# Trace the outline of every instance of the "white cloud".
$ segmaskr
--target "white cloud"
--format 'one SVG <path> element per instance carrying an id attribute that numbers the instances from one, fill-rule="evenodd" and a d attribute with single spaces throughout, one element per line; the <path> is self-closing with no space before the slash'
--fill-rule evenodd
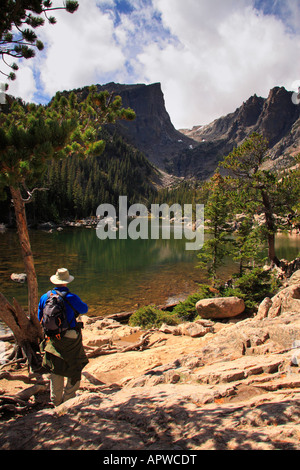
<path id="1" fill-rule="evenodd" d="M 19 67 L 19 71 L 17 73 L 18 78 L 14 81 L 10 82 L 9 87 L 8 93 L 14 96 L 21 97 L 25 102 L 30 102 L 34 100 L 34 95 L 37 91 L 36 84 L 32 68 L 28 64 L 28 60 Z"/>
<path id="2" fill-rule="evenodd" d="M 38 37 L 43 41 L 45 48 L 43 52 L 37 52 L 35 59 L 23 60 L 19 63 L 20 69 L 17 73 L 17 80 L 10 83 L 9 92 L 28 101 L 46 101 L 50 98 L 59 90 L 71 89 L 97 83 L 99 76 L 105 78 L 110 74 L 123 67 L 126 59 L 115 37 L 113 16 L 108 13 L 104 14 L 97 6 L 96 0 L 80 0 L 78 11 L 73 14 L 62 11 L 55 11 L 54 15 L 57 21 L 56 25 L 51 25 L 46 22 L 44 26 L 37 30 Z M 53 0 L 53 7 L 62 6 L 62 0 Z M 108 6 L 108 0 L 104 3 Z"/>
<path id="3" fill-rule="evenodd" d="M 58 90 L 69 89 L 85 86 L 97 82 L 97 76 L 113 72 L 124 65 L 125 58 L 114 37 L 113 21 L 108 14 L 103 14 L 96 5 L 94 1 L 86 0 L 80 0 L 80 6 L 78 11 L 72 15 L 62 12 L 57 14 L 57 25 L 46 27 L 43 32 L 43 37 L 47 45 L 45 58 L 41 66 L 41 79 L 46 93 L 53 94 Z"/>
<path id="4" fill-rule="evenodd" d="M 174 125 L 178 128 L 208 123 L 219 116 L 230 112 L 255 93 L 261 96 L 267 96 L 271 88 L 278 85 L 291 89 L 292 84 L 300 78 L 300 64 L 299 60 L 300 44 L 299 20 L 300 4 L 293 0 L 210 0 L 79 0 L 79 10 L 72 15 L 63 11 L 53 12 L 58 21 L 55 26 L 46 25 L 38 31 L 46 46 L 44 53 L 37 53 L 37 57 L 24 62 L 17 75 L 17 81 L 9 88 L 27 100 L 45 95 L 50 98 L 57 90 L 77 88 L 94 83 L 106 83 L 110 81 L 125 83 L 146 83 L 161 82 L 167 109 Z M 63 0 L 54 0 L 54 6 L 61 5 Z"/>
<path id="5" fill-rule="evenodd" d="M 183 2 L 179 0 L 154 0 L 155 6 L 161 11 L 164 23 L 179 40 L 179 45 L 172 44 L 162 49 L 158 44 L 149 44 L 138 57 L 142 64 L 146 81 L 162 81 L 167 108 L 176 127 L 190 127 L 197 124 L 205 124 L 222 115 L 232 111 L 254 93 L 267 96 L 271 87 L 282 85 L 289 88 L 295 79 L 300 77 L 299 58 L 300 47 L 299 38 L 289 34 L 280 20 L 274 16 L 264 16 L 252 8 L 250 1 L 242 0 L 238 2 L 231 0 L 222 1 L 214 0 L 187 0 Z"/>

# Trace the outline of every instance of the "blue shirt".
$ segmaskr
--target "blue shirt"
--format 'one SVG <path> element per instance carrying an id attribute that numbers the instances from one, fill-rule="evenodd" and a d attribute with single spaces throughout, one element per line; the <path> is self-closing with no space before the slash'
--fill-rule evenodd
<path id="1" fill-rule="evenodd" d="M 57 287 L 51 290 L 52 293 L 55 294 L 55 291 L 62 292 L 66 292 L 67 290 L 66 298 L 71 304 L 78 313 L 79 314 L 84 314 L 88 312 L 88 305 L 81 300 L 80 297 L 75 294 L 71 293 L 67 287 Z M 71 306 L 65 301 L 67 315 L 67 319 L 70 326 L 70 328 L 74 328 L 76 325 L 75 313 Z M 48 298 L 48 293 L 45 293 L 40 299 L 38 309 L 38 318 L 40 322 L 43 314 L 43 309 Z"/>

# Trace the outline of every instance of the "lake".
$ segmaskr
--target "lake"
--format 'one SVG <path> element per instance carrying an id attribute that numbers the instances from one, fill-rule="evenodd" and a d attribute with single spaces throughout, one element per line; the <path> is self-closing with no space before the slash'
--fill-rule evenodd
<path id="1" fill-rule="evenodd" d="M 152 304 L 161 305 L 184 298 L 197 290 L 197 284 L 207 281 L 206 273 L 197 268 L 197 252 L 185 250 L 186 240 L 171 239 L 147 240 L 100 240 L 96 235 L 95 229 L 73 227 L 50 233 L 31 229 L 30 236 L 38 279 L 40 296 L 52 286 L 48 278 L 60 267 L 66 267 L 75 278 L 69 288 L 76 293 L 89 305 L 91 314 L 104 315 L 133 310 L 140 306 Z M 10 301 L 14 296 L 25 308 L 27 303 L 27 284 L 21 285 L 10 280 L 11 273 L 23 273 L 24 269 L 16 231 L 7 230 L 0 233 L 0 290 Z M 282 235 L 278 235 L 276 243 L 279 257 L 291 260 L 300 253 L 300 236 Z M 226 281 L 238 267 L 229 260 L 221 271 L 221 277 Z"/>

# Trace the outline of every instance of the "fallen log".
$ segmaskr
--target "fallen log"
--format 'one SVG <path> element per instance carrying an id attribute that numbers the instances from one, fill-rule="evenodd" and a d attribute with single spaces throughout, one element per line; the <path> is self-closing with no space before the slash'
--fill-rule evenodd
<path id="1" fill-rule="evenodd" d="M 22 381 L 25 383 L 31 383 L 31 378 L 25 375 L 19 374 L 13 374 L 9 372 L 4 372 L 0 373 L 0 381 L 1 379 L 12 380 L 17 380 Z"/>
<path id="2" fill-rule="evenodd" d="M 170 311 L 170 312 L 181 302 L 179 301 L 169 304 L 157 306 L 158 309 L 165 311 Z"/>
<path id="3" fill-rule="evenodd" d="M 36 384 L 32 386 L 24 390 L 23 390 L 15 395 L 16 398 L 24 401 L 29 399 L 32 396 L 43 392 L 47 390 L 48 386 L 47 384 Z"/>
<path id="4" fill-rule="evenodd" d="M 134 311 L 124 312 L 108 315 L 106 318 L 118 321 L 120 323 L 128 321 L 131 316 L 137 311 L 135 309 Z M 163 305 L 159 305 L 155 308 L 165 311 L 171 311 L 173 310 L 175 306 L 179 304 L 179 302 L 180 301 L 169 304 Z"/>
<path id="5" fill-rule="evenodd" d="M 93 350 L 86 352 L 87 357 L 90 358 L 99 357 L 97 356 L 112 354 L 120 351 L 116 348 L 108 349 L 106 349 L 99 347 Z"/>
<path id="6" fill-rule="evenodd" d="M 146 349 L 149 336 L 150 336 L 152 331 L 143 334 L 138 342 L 136 342 L 128 346 L 121 348 L 111 346 L 107 345 L 107 344 L 101 347 L 93 348 L 89 346 L 87 348 L 90 350 L 85 352 L 88 358 L 92 358 L 97 357 L 101 355 L 105 355 L 117 353 L 122 353 L 139 349 Z"/>
<path id="7" fill-rule="evenodd" d="M 161 338 L 159 339 L 158 339 L 148 345 L 149 348 L 153 347 L 153 346 L 161 343 L 165 343 L 166 341 L 166 339 L 165 338 Z"/>
<path id="8" fill-rule="evenodd" d="M 128 321 L 131 316 L 136 312 L 134 311 L 130 311 L 132 312 L 122 312 L 110 315 L 106 317 L 106 318 L 114 320 L 120 322 L 120 323 Z"/>
<path id="9" fill-rule="evenodd" d="M 120 350 L 121 354 L 122 353 L 135 350 L 137 349 L 141 349 L 142 347 L 143 351 L 147 346 L 148 348 L 148 340 L 151 333 L 149 332 L 148 332 L 144 334 L 139 341 Z"/>
<path id="10" fill-rule="evenodd" d="M 0 368 L 0 370 L 6 367 L 17 364 L 24 363 L 25 359 L 21 358 L 19 359 L 18 359 L 4 363 Z"/>

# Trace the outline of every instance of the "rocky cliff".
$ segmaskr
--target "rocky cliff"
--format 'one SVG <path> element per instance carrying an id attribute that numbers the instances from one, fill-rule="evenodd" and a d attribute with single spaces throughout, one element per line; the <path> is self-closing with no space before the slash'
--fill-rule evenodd
<path id="1" fill-rule="evenodd" d="M 103 86 L 98 86 L 98 90 L 105 89 L 121 95 L 124 105 L 134 109 L 137 116 L 136 120 L 132 122 L 119 122 L 116 127 L 126 139 L 145 154 L 151 162 L 161 169 L 176 176 L 189 177 L 197 176 L 201 180 L 211 176 L 220 160 L 229 153 L 253 132 L 258 132 L 268 139 L 270 148 L 268 166 L 284 167 L 292 164 L 292 157 L 300 152 L 300 105 L 294 105 L 292 98 L 292 93 L 281 87 L 276 87 L 271 90 L 267 99 L 255 95 L 251 97 L 233 112 L 216 120 L 210 124 L 203 126 L 196 126 L 191 130 L 176 130 L 173 125 L 167 112 L 160 83 L 149 85 L 123 85 L 111 83 Z"/>
<path id="2" fill-rule="evenodd" d="M 292 100 L 292 92 L 287 91 L 283 88 L 276 87 L 270 91 L 268 98 L 259 97 L 255 95 L 251 97 L 233 112 L 216 120 L 210 124 L 203 126 L 195 126 L 192 130 L 183 129 L 179 131 L 174 128 L 166 108 L 163 94 L 160 83 L 155 83 L 150 85 L 140 84 L 129 85 L 110 83 L 105 85 L 97 85 L 98 91 L 107 90 L 121 96 L 125 107 L 131 107 L 136 113 L 136 120 L 129 122 L 121 121 L 112 127 L 113 131 L 118 130 L 127 141 L 139 150 L 158 168 L 172 175 L 183 177 L 196 177 L 200 179 L 206 179 L 213 173 L 219 161 L 253 132 L 258 132 L 262 134 L 269 140 L 270 148 L 270 166 L 276 165 L 287 166 L 292 162 L 291 156 L 300 152 L 300 105 L 295 105 Z M 75 91 L 85 96 L 88 91 L 88 87 Z"/>
<path id="3" fill-rule="evenodd" d="M 232 113 L 222 117 L 205 126 L 196 126 L 190 130 L 180 131 L 200 144 L 195 149 L 185 152 L 174 161 L 174 168 L 182 174 L 188 176 L 195 173 L 200 177 L 205 177 L 211 173 L 220 160 L 229 153 L 253 132 L 258 132 L 268 139 L 270 148 L 268 166 L 287 166 L 292 163 L 292 157 L 300 152 L 300 105 L 295 105 L 292 100 L 292 93 L 283 88 L 276 87 L 270 91 L 268 98 L 262 98 L 255 95 L 251 97 Z"/>
<path id="4" fill-rule="evenodd" d="M 194 143 L 194 140 L 184 135 L 175 129 L 166 110 L 164 99 L 160 83 L 156 83 L 149 85 L 140 84 L 132 85 L 126 85 L 111 83 L 101 86 L 97 86 L 98 90 L 107 90 L 121 96 L 124 107 L 131 107 L 136 113 L 136 118 L 133 122 L 119 121 L 115 126 L 120 133 L 125 137 L 127 141 L 144 153 L 151 163 L 163 170 L 168 169 L 168 162 L 179 156 L 183 150 L 187 148 Z"/>

